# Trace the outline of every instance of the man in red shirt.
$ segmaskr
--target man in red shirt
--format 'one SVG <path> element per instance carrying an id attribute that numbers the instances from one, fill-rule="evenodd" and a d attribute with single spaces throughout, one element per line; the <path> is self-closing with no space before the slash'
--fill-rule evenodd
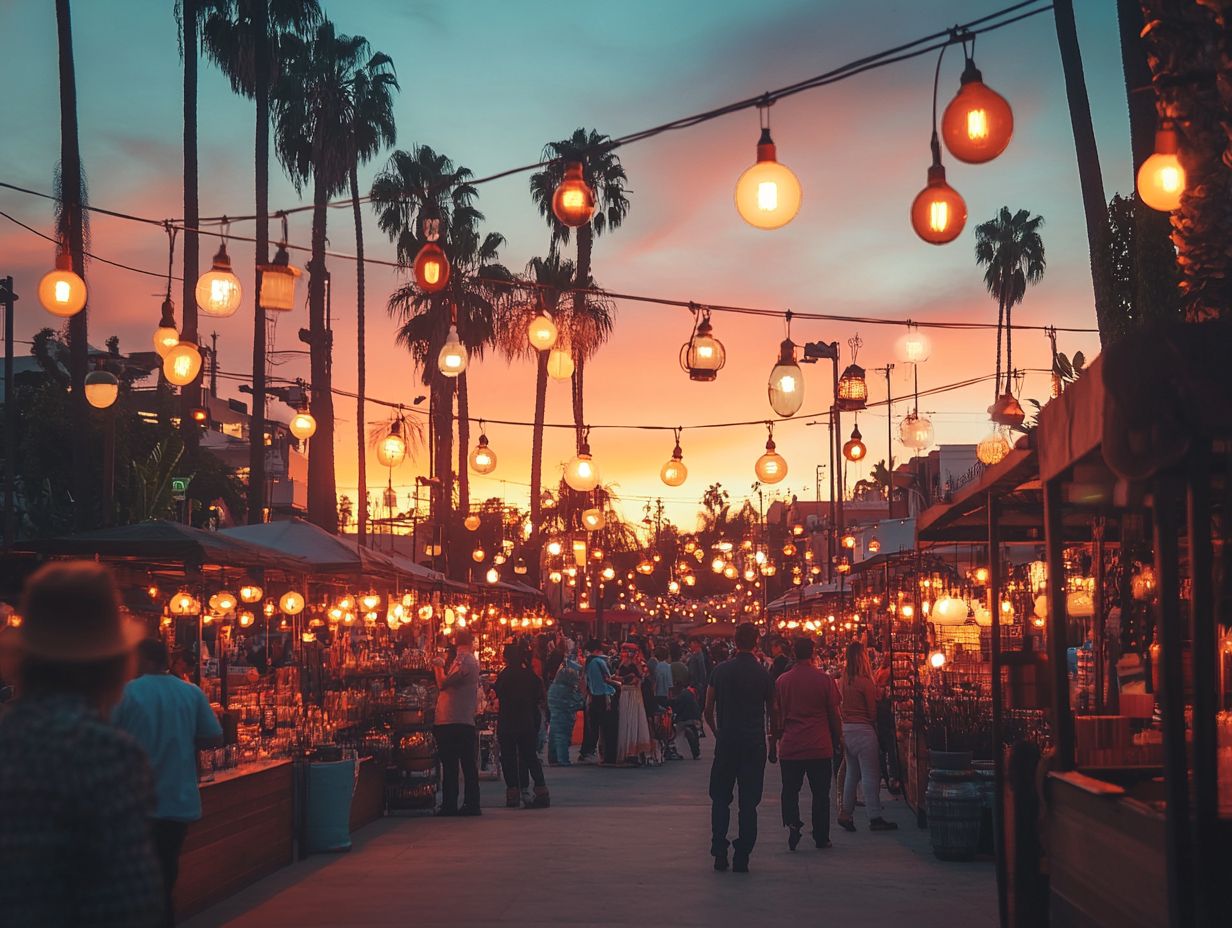
<path id="1" fill-rule="evenodd" d="M 781 804 L 784 824 L 790 829 L 788 843 L 791 850 L 795 850 L 800 840 L 803 823 L 800 817 L 800 791 L 807 776 L 812 796 L 812 829 L 817 848 L 830 848 L 829 792 L 835 749 L 841 747 L 840 697 L 835 681 L 814 663 L 814 642 L 802 637 L 794 642 L 795 665 L 777 679 L 777 697 L 772 736 L 777 745 L 782 769 Z"/>

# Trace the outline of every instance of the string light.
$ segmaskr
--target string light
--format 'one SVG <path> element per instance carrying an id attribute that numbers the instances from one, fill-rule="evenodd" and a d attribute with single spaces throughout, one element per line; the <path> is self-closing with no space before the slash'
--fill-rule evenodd
<path id="1" fill-rule="evenodd" d="M 87 290 L 84 280 L 72 270 L 71 256 L 66 252 L 57 253 L 54 269 L 41 278 L 38 288 L 38 296 L 41 304 L 49 313 L 64 318 L 74 316 L 84 308 L 87 298 Z"/>
<path id="2" fill-rule="evenodd" d="M 598 470 L 592 458 L 588 441 L 589 427 L 584 432 L 584 437 L 579 446 L 577 455 L 567 464 L 564 473 L 564 479 L 571 488 L 579 492 L 589 492 L 595 488 L 599 479 Z"/>
<path id="3" fill-rule="evenodd" d="M 1139 196 L 1146 205 L 1157 210 L 1168 212 L 1178 209 L 1186 186 L 1186 173 L 1178 158 L 1179 142 L 1177 133 L 1172 120 L 1162 120 L 1156 133 L 1154 153 L 1144 161 L 1137 174 L 1137 187 Z"/>
<path id="4" fill-rule="evenodd" d="M 450 325 L 445 342 L 438 355 L 438 368 L 443 375 L 449 378 L 456 378 L 467 369 L 467 352 L 460 342 L 456 323 Z"/>
<path id="5" fill-rule="evenodd" d="M 566 165 L 563 178 L 555 190 L 552 201 L 552 209 L 555 216 L 563 225 L 573 228 L 577 228 L 587 224 L 591 219 L 596 207 L 594 192 L 584 179 L 582 163 L 578 162 L 571 162 Z"/>
<path id="6" fill-rule="evenodd" d="M 691 380 L 702 382 L 712 382 L 717 378 L 717 374 L 725 365 L 726 357 L 724 345 L 713 334 L 709 310 L 703 310 L 689 341 L 681 347 L 679 362 L 683 370 L 687 372 Z"/>
<path id="7" fill-rule="evenodd" d="M 315 433 L 317 426 L 316 420 L 306 407 L 301 407 L 291 419 L 289 429 L 298 440 L 309 440 Z"/>
<path id="8" fill-rule="evenodd" d="M 661 479 L 664 484 L 671 487 L 679 487 L 687 480 L 688 471 L 682 460 L 682 449 L 680 443 L 680 430 L 676 429 L 676 444 L 673 450 L 671 459 L 662 466 L 660 474 Z"/>
<path id="9" fill-rule="evenodd" d="M 756 228 L 767 230 L 780 228 L 792 220 L 798 212 L 801 201 L 801 188 L 798 178 L 791 170 L 777 161 L 777 149 L 769 130 L 769 105 L 762 105 L 759 109 L 762 125 L 757 147 L 757 161 L 742 173 L 735 187 L 735 203 L 740 216 L 748 223 Z"/>
<path id="10" fill-rule="evenodd" d="M 853 429 L 850 439 L 843 445 L 842 451 L 843 455 L 848 461 L 855 462 L 863 460 L 867 453 L 867 446 L 862 442 L 862 437 L 857 425 Z"/>
<path id="11" fill-rule="evenodd" d="M 941 128 L 946 147 L 955 158 L 966 163 L 975 164 L 985 163 L 995 158 L 1005 150 L 1012 136 L 1014 125 L 1012 109 L 1005 99 L 983 83 L 982 75 L 971 56 L 967 56 L 959 91 L 947 107 L 942 118 Z"/>
<path id="12" fill-rule="evenodd" d="M 544 351 L 552 349 L 558 339 L 558 329 L 550 314 L 545 311 L 542 311 L 532 319 L 528 327 L 528 340 L 532 348 L 537 351 Z"/>
<path id="13" fill-rule="evenodd" d="M 381 465 L 390 468 L 396 467 L 402 463 L 406 456 L 407 450 L 406 442 L 401 433 L 401 422 L 398 418 L 391 422 L 389 433 L 378 443 L 376 451 L 378 460 Z"/>
<path id="14" fill-rule="evenodd" d="M 163 373 L 168 382 L 177 386 L 185 386 L 192 383 L 197 378 L 202 365 L 202 358 L 198 346 L 190 340 L 180 339 L 163 357 Z"/>
<path id="15" fill-rule="evenodd" d="M 469 463 L 472 470 L 481 475 L 490 474 L 495 470 L 497 463 L 496 455 L 490 448 L 487 436 L 481 431 L 477 444 L 470 454 Z"/>
<path id="16" fill-rule="evenodd" d="M 86 375 L 84 383 L 84 390 L 87 401 L 92 407 L 102 409 L 108 408 L 113 405 L 118 397 L 119 383 L 118 378 L 110 372 L 100 368 Z"/>
<path id="17" fill-rule="evenodd" d="M 558 346 L 551 349 L 548 357 L 547 368 L 548 376 L 555 380 L 562 381 L 570 379 L 575 370 L 575 366 L 571 352 L 568 348 Z"/>
<path id="18" fill-rule="evenodd" d="M 200 311 L 206 315 L 217 317 L 230 317 L 237 311 L 242 299 L 242 288 L 238 277 L 234 274 L 224 239 L 213 259 L 211 269 L 199 277 L 195 290 L 195 298 Z"/>
<path id="19" fill-rule="evenodd" d="M 896 343 L 896 349 L 899 360 L 905 363 L 922 363 L 928 360 L 931 352 L 931 343 L 928 337 L 916 326 L 910 325 L 907 333 L 900 337 Z"/>
<path id="20" fill-rule="evenodd" d="M 787 463 L 783 457 L 777 453 L 773 439 L 773 424 L 767 422 L 768 436 L 764 452 L 757 460 L 755 464 L 755 470 L 758 480 L 766 484 L 774 484 L 783 480 L 788 472 Z"/>

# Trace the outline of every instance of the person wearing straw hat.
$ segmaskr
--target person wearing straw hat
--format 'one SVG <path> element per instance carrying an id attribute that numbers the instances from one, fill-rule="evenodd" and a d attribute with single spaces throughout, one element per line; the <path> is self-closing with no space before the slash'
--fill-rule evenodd
<path id="1" fill-rule="evenodd" d="M 162 880 L 146 817 L 153 811 L 153 785 L 144 753 L 131 737 L 108 724 L 105 714 L 119 697 L 130 667 L 132 651 L 145 630 L 122 616 L 114 582 L 108 569 L 91 562 L 59 562 L 45 565 L 28 580 L 19 609 L 18 696 L 0 719 L 0 919 L 5 926 L 72 926 L 76 928 L 140 928 L 158 925 L 164 914 Z"/>

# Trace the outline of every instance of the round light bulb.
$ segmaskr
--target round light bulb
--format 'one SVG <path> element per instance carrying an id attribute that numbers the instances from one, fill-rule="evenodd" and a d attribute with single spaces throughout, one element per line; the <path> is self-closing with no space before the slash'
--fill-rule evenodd
<path id="1" fill-rule="evenodd" d="M 928 360 L 931 352 L 931 341 L 925 334 L 918 329 L 912 327 L 909 331 L 898 339 L 896 343 L 896 350 L 899 360 L 905 363 L 922 363 Z"/>
<path id="2" fill-rule="evenodd" d="M 570 162 L 566 166 L 563 178 L 554 193 L 552 201 L 552 210 L 557 219 L 564 225 L 575 229 L 589 222 L 596 208 L 594 192 L 584 179 L 582 163 Z"/>
<path id="3" fill-rule="evenodd" d="M 304 598 L 301 594 L 295 591 L 289 591 L 280 598 L 280 607 L 282 612 L 288 615 L 297 615 L 303 611 L 305 603 Z"/>
<path id="4" fill-rule="evenodd" d="M 1137 189 L 1142 201 L 1151 208 L 1162 211 L 1172 211 L 1179 208 L 1182 195 L 1186 186 L 1186 173 L 1177 156 L 1178 146 L 1177 132 L 1168 124 L 1164 124 L 1156 134 L 1155 152 L 1143 162 L 1137 176 Z"/>
<path id="5" fill-rule="evenodd" d="M 767 230 L 777 229 L 791 221 L 798 212 L 802 197 L 800 182 L 791 170 L 776 160 L 776 148 L 768 129 L 763 129 L 757 148 L 757 161 L 742 173 L 735 186 L 735 203 L 740 216 L 748 223 L 756 228 Z"/>
<path id="6" fill-rule="evenodd" d="M 413 272 L 417 287 L 425 293 L 438 293 L 447 286 L 450 276 L 450 264 L 442 248 L 436 242 L 427 242 L 417 254 L 413 266 Z"/>
<path id="7" fill-rule="evenodd" d="M 674 455 L 671 459 L 662 466 L 660 475 L 663 483 L 671 487 L 680 487 L 686 480 L 689 473 L 680 456 Z"/>
<path id="8" fill-rule="evenodd" d="M 492 473 L 497 465 L 497 457 L 490 447 L 486 435 L 481 435 L 476 446 L 469 455 L 469 463 L 472 470 L 477 474 L 484 475 Z"/>
<path id="9" fill-rule="evenodd" d="M 38 296 L 41 304 L 49 312 L 60 317 L 71 317 L 83 309 L 87 299 L 87 290 L 84 280 L 72 270 L 71 257 L 67 254 L 61 254 L 57 256 L 55 269 L 43 276 L 38 287 Z"/>
<path id="10" fill-rule="evenodd" d="M 962 232 L 967 216 L 965 200 L 945 181 L 945 168 L 936 163 L 928 170 L 928 184 L 916 197 L 911 207 L 911 223 L 916 234 L 926 242 L 939 245 L 953 241 Z"/>
<path id="11" fill-rule="evenodd" d="M 377 444 L 377 457 L 380 465 L 391 468 L 399 466 L 406 457 L 407 447 L 405 440 L 400 433 L 400 424 L 396 422 L 391 427 L 391 431 Z"/>
<path id="12" fill-rule="evenodd" d="M 178 386 L 184 386 L 192 383 L 199 374 L 202 364 L 202 357 L 196 344 L 190 341 L 181 340 L 169 350 L 163 359 L 163 372 L 166 379 L 172 384 Z"/>
<path id="13" fill-rule="evenodd" d="M 467 353 L 460 341 L 456 325 L 450 325 L 446 340 L 438 356 L 438 368 L 443 375 L 450 378 L 457 377 L 467 369 Z"/>
<path id="14" fill-rule="evenodd" d="M 302 410 L 292 417 L 289 425 L 289 429 L 294 436 L 300 440 L 310 439 L 316 430 L 317 424 L 314 417 L 306 410 Z"/>
<path id="15" fill-rule="evenodd" d="M 941 133 L 947 148 L 955 158 L 966 163 L 977 164 L 992 160 L 1005 150 L 1012 136 L 1014 125 L 1012 109 L 1001 95 L 987 87 L 973 61 L 968 60 L 959 91 L 947 106 L 941 121 Z"/>
<path id="16" fill-rule="evenodd" d="M 238 277 L 233 273 L 231 263 L 224 242 L 214 257 L 211 269 L 199 277 L 195 290 L 195 299 L 200 310 L 203 314 L 216 317 L 230 317 L 237 311 L 242 298 L 242 288 Z"/>
<path id="17" fill-rule="evenodd" d="M 557 346 L 551 349 L 548 357 L 547 370 L 548 374 L 552 379 L 561 381 L 569 379 L 573 374 L 575 366 L 569 349 Z"/>
<path id="18" fill-rule="evenodd" d="M 594 489 L 598 482 L 598 471 L 588 450 L 582 450 L 574 457 L 565 468 L 564 477 L 567 484 L 573 489 L 580 492 L 588 492 Z"/>
<path id="19" fill-rule="evenodd" d="M 532 348 L 539 351 L 549 350 L 555 345 L 558 335 L 558 329 L 551 316 L 544 312 L 536 316 L 528 326 L 528 339 Z"/>
<path id="20" fill-rule="evenodd" d="M 102 370 L 95 370 L 86 375 L 84 386 L 85 394 L 87 401 L 92 407 L 102 409 L 108 408 L 113 405 L 118 397 L 119 387 L 118 377 L 108 371 Z"/>
<path id="21" fill-rule="evenodd" d="M 780 482 L 785 478 L 788 469 L 785 459 L 776 452 L 774 442 L 768 440 L 765 453 L 756 460 L 755 467 L 755 472 L 758 478 L 762 483 L 773 484 Z"/>

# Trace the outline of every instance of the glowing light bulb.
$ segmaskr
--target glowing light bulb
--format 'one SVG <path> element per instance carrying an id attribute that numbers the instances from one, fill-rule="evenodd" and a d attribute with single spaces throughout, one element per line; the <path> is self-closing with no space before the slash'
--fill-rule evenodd
<path id="1" fill-rule="evenodd" d="M 1155 152 L 1140 167 L 1137 177 L 1137 185 L 1139 196 L 1146 205 L 1159 211 L 1172 211 L 1179 208 L 1182 195 L 1186 186 L 1186 174 L 1179 161 L 1177 133 L 1170 122 L 1164 122 L 1156 134 Z"/>
<path id="2" fill-rule="evenodd" d="M 87 297 L 87 290 L 84 280 L 72 270 L 71 256 L 66 253 L 57 254 L 55 269 L 42 277 L 38 287 L 38 294 L 41 305 L 49 312 L 62 318 L 73 316 L 84 308 Z"/>
<path id="3" fill-rule="evenodd" d="M 767 127 L 762 132 L 757 147 L 757 161 L 742 173 L 735 187 L 735 201 L 738 212 L 745 221 L 756 228 L 768 230 L 779 228 L 791 221 L 799 211 L 802 195 L 799 180 L 791 170 L 777 161 L 777 150 Z"/>
<path id="4" fill-rule="evenodd" d="M 460 341 L 456 325 L 450 325 L 446 340 L 438 356 L 438 368 L 443 375 L 450 378 L 455 378 L 465 371 L 467 366 L 467 353 Z"/>

